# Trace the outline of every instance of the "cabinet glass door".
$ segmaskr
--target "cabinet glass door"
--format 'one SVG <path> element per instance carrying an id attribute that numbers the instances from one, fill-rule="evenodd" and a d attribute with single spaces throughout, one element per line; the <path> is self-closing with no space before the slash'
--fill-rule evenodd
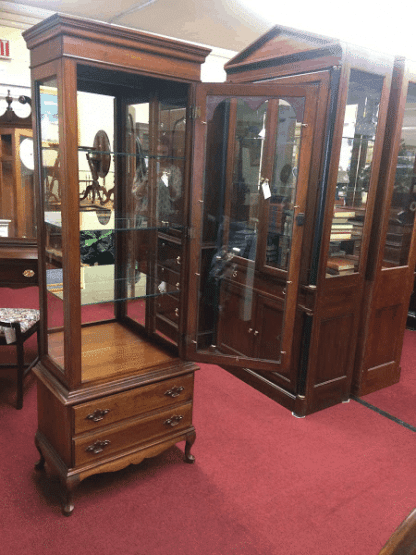
<path id="1" fill-rule="evenodd" d="M 191 221 L 195 227 L 191 232 L 187 352 L 189 358 L 221 364 L 245 366 L 281 372 L 289 367 L 291 346 L 295 317 L 300 253 L 316 104 L 316 90 L 305 86 L 211 85 L 205 84 L 197 87 L 197 103 L 198 116 L 196 120 L 193 165 Z"/>

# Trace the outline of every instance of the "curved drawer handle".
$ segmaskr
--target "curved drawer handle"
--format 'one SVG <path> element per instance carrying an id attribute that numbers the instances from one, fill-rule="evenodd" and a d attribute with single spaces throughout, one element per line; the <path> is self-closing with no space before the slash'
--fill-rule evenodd
<path id="1" fill-rule="evenodd" d="M 35 274 L 35 272 L 34 271 L 30 269 L 27 269 L 23 271 L 23 276 L 27 278 L 33 277 Z"/>
<path id="2" fill-rule="evenodd" d="M 87 420 L 91 420 L 94 422 L 98 422 L 102 420 L 106 414 L 110 412 L 110 409 L 96 409 L 95 411 L 87 416 L 86 417 Z"/>
<path id="3" fill-rule="evenodd" d="M 184 418 L 183 415 L 177 415 L 167 419 L 164 423 L 165 425 L 173 427 L 178 425 L 183 418 Z"/>
<path id="4" fill-rule="evenodd" d="M 92 452 L 93 454 L 97 454 L 101 453 L 104 449 L 104 448 L 110 444 L 110 440 L 96 440 L 93 445 L 88 446 L 85 450 L 87 452 Z"/>
<path id="5" fill-rule="evenodd" d="M 166 391 L 164 395 L 174 398 L 178 397 L 180 394 L 180 393 L 184 391 L 184 387 L 182 386 L 175 386 L 170 389 L 171 390 Z"/>

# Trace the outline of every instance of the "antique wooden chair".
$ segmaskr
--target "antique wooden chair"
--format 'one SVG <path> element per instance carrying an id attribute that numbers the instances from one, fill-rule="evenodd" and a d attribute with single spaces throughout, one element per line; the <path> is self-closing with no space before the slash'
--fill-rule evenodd
<path id="1" fill-rule="evenodd" d="M 0 367 L 4 368 L 17 367 L 17 395 L 16 408 L 20 410 L 23 406 L 23 392 L 24 378 L 36 363 L 38 359 L 38 354 L 35 358 L 29 365 L 25 365 L 24 358 L 24 342 L 36 332 L 37 334 L 38 348 L 37 352 L 39 352 L 39 321 L 40 315 L 39 310 L 33 309 L 5 308 L 0 308 L 0 345 L 11 345 L 16 346 L 17 364 L 9 364 L 1 363 Z"/>
<path id="2" fill-rule="evenodd" d="M 399 526 L 392 535 L 384 547 L 379 553 L 379 555 L 416 555 L 416 510 L 415 508 Z"/>

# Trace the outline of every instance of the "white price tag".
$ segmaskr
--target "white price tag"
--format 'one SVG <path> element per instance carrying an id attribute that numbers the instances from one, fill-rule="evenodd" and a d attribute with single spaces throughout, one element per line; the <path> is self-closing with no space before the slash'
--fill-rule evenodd
<path id="1" fill-rule="evenodd" d="M 262 183 L 262 189 L 264 197 L 264 199 L 267 199 L 271 197 L 271 192 L 270 187 L 268 181 L 266 181 Z"/>

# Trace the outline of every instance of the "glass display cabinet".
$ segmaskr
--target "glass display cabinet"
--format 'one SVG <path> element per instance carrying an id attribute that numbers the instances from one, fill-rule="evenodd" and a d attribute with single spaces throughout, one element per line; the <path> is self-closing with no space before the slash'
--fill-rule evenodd
<path id="1" fill-rule="evenodd" d="M 185 273 L 190 152 L 189 111 L 193 83 L 200 79 L 200 67 L 210 50 L 115 26 L 55 15 L 23 33 L 31 54 L 33 93 L 35 99 L 36 169 L 39 186 L 39 219 L 41 335 L 40 361 L 35 370 L 38 384 L 38 426 L 36 444 L 41 456 L 38 469 L 45 465 L 62 480 L 64 492 L 63 514 L 73 513 L 73 488 L 88 475 L 117 470 L 151 457 L 184 440 L 186 462 L 194 462 L 190 450 L 195 438 L 192 414 L 194 364 L 178 357 L 184 322 L 182 314 Z"/>
<path id="2" fill-rule="evenodd" d="M 271 87 L 290 86 L 315 87 L 319 99 L 316 107 L 309 172 L 301 178 L 294 157 L 288 159 L 277 143 L 274 171 L 268 176 L 271 194 L 263 197 L 261 224 L 258 228 L 256 260 L 267 263 L 254 265 L 253 297 L 267 297 L 269 304 L 266 325 L 261 326 L 245 317 L 247 263 L 242 256 L 232 256 L 233 270 L 222 284 L 219 323 L 220 329 L 224 322 L 231 335 L 231 318 L 228 309 L 222 310 L 226 303 L 232 304 L 236 320 L 243 323 L 232 347 L 242 355 L 255 352 L 253 345 L 261 345 L 261 352 L 267 352 L 261 344 L 261 334 L 269 334 L 268 345 L 275 339 L 284 340 L 286 327 L 278 312 L 270 310 L 270 302 L 293 308 L 294 319 L 290 342 L 281 350 L 291 353 L 290 362 L 282 367 L 266 368 L 241 359 L 240 368 L 222 361 L 227 369 L 287 407 L 299 417 L 349 399 L 354 371 L 358 336 L 362 339 L 361 307 L 365 299 L 366 269 L 374 247 L 370 242 L 373 223 L 380 215 L 378 180 L 394 62 L 393 58 L 351 46 L 332 39 L 277 26 L 226 64 L 227 81 L 235 86 L 250 83 L 266 84 Z M 225 211 L 231 222 L 237 221 L 247 234 L 248 228 L 243 210 L 248 208 L 250 186 L 243 184 L 245 199 L 232 205 L 240 214 Z M 306 198 L 306 206 L 300 219 L 292 202 L 293 197 L 288 185 L 295 182 Z M 292 282 L 290 267 L 285 266 L 287 260 L 295 265 L 299 286 L 290 302 L 287 296 Z M 298 256 L 293 249 L 294 231 L 301 224 L 304 230 Z M 273 281 L 282 286 L 272 291 L 270 264 L 279 271 Z M 289 112 L 278 116 L 280 126 L 288 125 Z M 261 251 L 261 228 L 266 238 L 266 251 Z M 220 242 L 229 250 L 227 237 Z M 288 239 L 292 249 L 285 255 Z M 258 333 L 250 344 L 251 333 Z M 202 242 L 202 248 L 208 248 L 208 242 Z M 202 304 L 207 305 L 201 293 Z"/>
<path id="3" fill-rule="evenodd" d="M 39 469 L 46 463 L 59 476 L 65 488 L 64 514 L 72 514 L 74 485 L 91 474 L 124 468 L 185 439 L 185 460 L 191 463 L 195 431 L 192 422 L 192 393 L 195 362 L 218 364 L 282 404 L 300 417 L 349 399 L 359 338 L 365 347 L 362 309 L 377 252 L 377 226 L 386 233 L 387 193 L 378 185 L 394 59 L 303 32 L 277 26 L 226 64 L 228 83 L 199 83 L 200 68 L 209 50 L 119 27 L 63 16 L 54 16 L 23 33 L 31 53 L 36 132 L 36 176 L 39 181 L 39 224 L 42 356 L 35 370 L 38 382 L 38 430 L 35 441 L 41 455 Z M 402 155 L 409 158 L 412 143 L 406 144 Z M 396 252 L 396 266 L 405 254 Z M 403 238 L 403 247 L 414 244 Z M 412 227 L 406 218 L 400 225 Z"/>
<path id="4" fill-rule="evenodd" d="M 398 382 L 400 378 L 400 360 L 410 298 L 413 286 L 416 253 L 414 235 L 414 225 L 416 206 L 416 67 L 414 62 L 397 59 L 393 75 L 393 84 L 389 104 L 385 141 L 381 162 L 380 177 L 380 191 L 378 197 L 378 209 L 375 214 L 369 251 L 370 255 L 366 276 L 361 331 L 359 338 L 352 392 L 360 396 Z"/>
<path id="5" fill-rule="evenodd" d="M 5 99 L 7 107 L 0 117 L 0 281 L 2 286 L 13 287 L 21 287 L 37 284 L 36 212 L 35 207 L 34 172 L 32 122 L 30 100 L 26 95 L 12 96 L 8 89 Z"/>

